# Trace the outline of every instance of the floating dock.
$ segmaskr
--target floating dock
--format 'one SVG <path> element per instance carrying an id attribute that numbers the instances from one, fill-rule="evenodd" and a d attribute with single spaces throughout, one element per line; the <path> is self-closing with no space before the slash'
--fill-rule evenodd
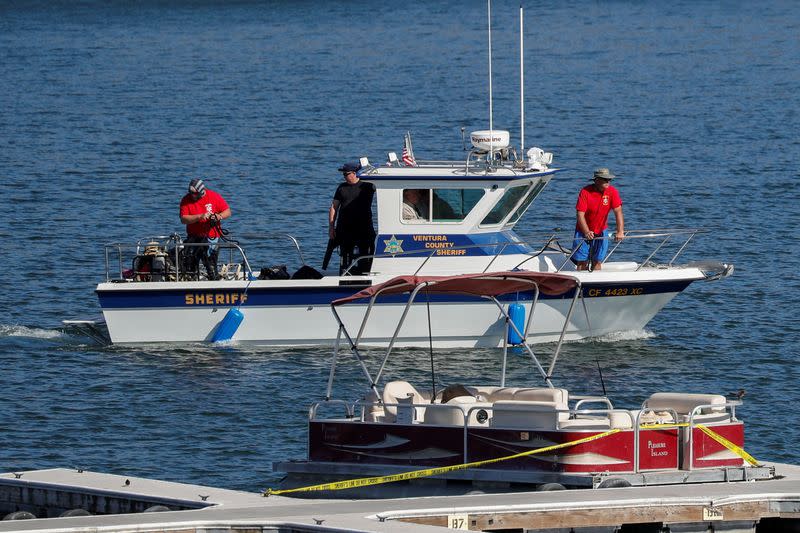
<path id="1" fill-rule="evenodd" d="M 800 531 L 800 466 L 774 464 L 778 478 L 764 481 L 730 482 L 621 488 L 502 493 L 373 500 L 323 500 L 291 498 L 132 477 L 68 469 L 53 469 L 0 474 L 0 512 L 32 513 L 37 519 L 0 521 L 0 531 L 99 532 L 137 531 L 141 533 L 175 531 L 186 533 L 345 531 L 442 531 L 441 527 L 478 531 L 614 532 L 619 531 L 652 532 L 791 532 Z M 56 517 L 69 512 L 90 512 L 92 516 Z"/>

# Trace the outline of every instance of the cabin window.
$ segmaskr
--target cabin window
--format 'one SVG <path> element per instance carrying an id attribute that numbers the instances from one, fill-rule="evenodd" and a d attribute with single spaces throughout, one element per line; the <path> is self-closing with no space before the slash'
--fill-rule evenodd
<path id="1" fill-rule="evenodd" d="M 403 189 L 402 218 L 404 222 L 458 222 L 464 219 L 486 193 L 483 189 Z"/>
<path id="2" fill-rule="evenodd" d="M 481 225 L 492 225 L 500 223 L 519 203 L 525 194 L 529 187 L 528 185 L 521 185 L 506 189 L 506 190 L 501 198 L 486 216 L 481 223 Z"/>
<path id="3" fill-rule="evenodd" d="M 540 180 L 533 185 L 528 192 L 523 200 L 519 205 L 510 218 L 509 217 L 508 223 L 516 223 L 519 218 L 523 215 L 533 201 L 540 193 L 546 184 L 545 180 Z"/>

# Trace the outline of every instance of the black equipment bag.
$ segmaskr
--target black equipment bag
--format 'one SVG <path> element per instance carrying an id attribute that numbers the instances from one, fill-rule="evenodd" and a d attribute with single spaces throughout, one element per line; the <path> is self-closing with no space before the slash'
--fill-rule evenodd
<path id="1" fill-rule="evenodd" d="M 290 276 L 287 269 L 286 265 L 278 265 L 270 267 L 264 267 L 262 268 L 258 277 L 259 280 L 265 280 L 269 279 L 273 280 L 290 279 Z"/>

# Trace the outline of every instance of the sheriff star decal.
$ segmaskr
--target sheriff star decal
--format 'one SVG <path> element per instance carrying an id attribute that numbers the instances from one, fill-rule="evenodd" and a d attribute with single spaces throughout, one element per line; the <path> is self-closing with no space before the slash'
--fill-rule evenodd
<path id="1" fill-rule="evenodd" d="M 401 239 L 397 239 L 393 234 L 390 239 L 383 241 L 386 246 L 383 253 L 388 253 L 393 255 L 403 252 L 402 246 L 403 240 Z"/>

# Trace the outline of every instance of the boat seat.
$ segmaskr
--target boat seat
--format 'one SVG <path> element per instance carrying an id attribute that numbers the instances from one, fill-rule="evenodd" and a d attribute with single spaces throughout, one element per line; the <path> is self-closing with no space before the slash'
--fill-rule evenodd
<path id="1" fill-rule="evenodd" d="M 564 420 L 568 419 L 568 413 L 559 413 L 556 406 L 555 402 L 502 400 L 494 402 L 491 423 L 491 427 L 534 430 L 556 430 L 560 419 Z"/>
<path id="2" fill-rule="evenodd" d="M 710 407 L 703 407 L 692 419 L 694 423 L 704 424 L 727 423 L 732 423 L 731 413 L 726 406 L 727 401 L 724 396 L 716 394 L 664 393 L 656 393 L 645 401 L 644 406 L 650 408 L 673 408 L 678 415 L 680 422 L 689 422 L 690 413 L 697 407 L 706 404 Z M 692 445 L 693 436 L 701 433 L 698 428 L 681 428 L 679 440 L 683 449 L 681 469 L 690 469 L 690 453 L 689 449 Z M 723 454 L 730 453 L 723 450 Z"/>
<path id="3" fill-rule="evenodd" d="M 610 419 L 607 417 L 597 416 L 599 417 L 587 418 L 580 418 L 564 420 L 558 422 L 557 429 L 570 429 L 593 430 L 608 430 L 612 427 Z"/>
<path id="4" fill-rule="evenodd" d="M 636 413 L 624 410 L 614 410 L 606 413 L 588 414 L 577 414 L 574 418 L 566 420 L 560 420 L 558 425 L 559 429 L 596 429 L 600 430 L 617 429 L 631 429 L 634 424 Z"/>
<path id="5" fill-rule="evenodd" d="M 380 402 L 380 398 L 373 390 L 369 390 L 365 395 L 363 399 L 364 407 L 364 418 L 365 422 L 381 422 L 385 421 L 385 410 Z"/>
<path id="6" fill-rule="evenodd" d="M 424 416 L 423 424 L 458 426 L 463 426 L 466 413 L 471 409 L 469 421 L 469 426 L 481 426 L 485 427 L 489 425 L 487 420 L 482 423 L 477 420 L 478 408 L 486 408 L 487 413 L 491 413 L 491 404 L 484 402 L 478 402 L 473 396 L 461 396 L 450 399 L 446 404 L 434 404 L 426 406 Z"/>
<path id="7" fill-rule="evenodd" d="M 642 410 L 632 410 L 631 412 L 635 421 L 637 416 L 639 417 L 639 424 L 670 424 L 675 423 L 672 413 L 669 411 L 654 411 L 649 409 L 642 413 Z"/>
<path id="8" fill-rule="evenodd" d="M 715 394 L 677 393 L 666 392 L 652 394 L 644 403 L 643 407 L 658 411 L 674 410 L 682 421 L 688 422 L 690 413 L 697 407 L 703 405 L 712 405 L 709 407 L 703 407 L 693 420 L 698 423 L 723 422 L 730 420 L 730 415 L 727 411 L 725 405 L 727 401 L 724 396 Z"/>
<path id="9" fill-rule="evenodd" d="M 466 388 L 472 395 L 477 397 L 481 397 L 487 400 L 496 390 L 500 389 L 500 387 L 494 386 L 466 386 Z"/>
<path id="10" fill-rule="evenodd" d="M 465 413 L 460 406 L 450 402 L 463 399 L 460 397 L 452 400 L 444 404 L 433 404 L 427 407 L 426 406 L 423 423 L 433 425 L 463 426 Z"/>
<path id="11" fill-rule="evenodd" d="M 384 387 L 382 397 L 386 422 L 393 422 L 398 421 L 398 405 L 402 412 L 406 405 L 411 406 L 411 404 L 425 404 L 425 398 L 418 392 L 416 388 L 406 381 L 400 380 L 387 383 Z M 411 412 L 411 421 L 421 421 L 424 417 L 425 407 L 414 407 Z M 404 419 L 401 415 L 399 418 Z"/>
<path id="12" fill-rule="evenodd" d="M 448 403 L 451 399 L 459 397 L 468 397 L 472 398 L 475 396 L 471 390 L 462 384 L 451 384 L 442 389 L 439 390 L 436 395 L 436 402 L 441 403 Z"/>
<path id="13" fill-rule="evenodd" d="M 624 411 L 613 411 L 609 413 L 610 425 L 612 429 L 631 429 L 635 422 L 635 418 L 636 414 L 630 411 L 622 412 Z"/>
<path id="14" fill-rule="evenodd" d="M 475 386 L 468 386 L 467 389 L 481 401 L 495 402 L 500 401 L 551 401 L 557 403 L 560 409 L 567 409 L 568 399 L 568 391 L 565 389 L 558 389 L 546 387 L 527 387 L 523 388 L 517 387 Z"/>
<path id="15" fill-rule="evenodd" d="M 514 393 L 520 388 L 514 387 L 484 386 L 466 386 L 467 390 L 471 392 L 480 401 L 489 401 L 512 400 Z"/>
<path id="16" fill-rule="evenodd" d="M 512 400 L 514 393 L 519 389 L 515 387 L 487 387 L 486 393 L 481 395 L 488 401 L 491 402 L 507 400 Z"/>
<path id="17" fill-rule="evenodd" d="M 533 401 L 537 402 L 541 401 L 554 403 L 557 409 L 568 409 L 568 392 L 566 389 L 554 388 L 520 388 L 513 393 L 513 401 Z"/>

